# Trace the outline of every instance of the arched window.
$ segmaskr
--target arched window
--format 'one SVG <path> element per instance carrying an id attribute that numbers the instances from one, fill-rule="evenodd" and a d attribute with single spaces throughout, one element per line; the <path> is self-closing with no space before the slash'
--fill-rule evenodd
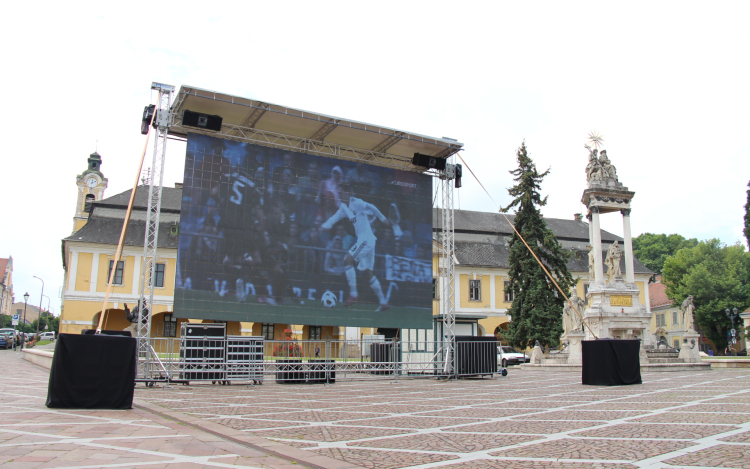
<path id="1" fill-rule="evenodd" d="M 95 196 L 92 194 L 88 194 L 85 197 L 84 213 L 90 213 L 92 204 L 95 200 Z"/>

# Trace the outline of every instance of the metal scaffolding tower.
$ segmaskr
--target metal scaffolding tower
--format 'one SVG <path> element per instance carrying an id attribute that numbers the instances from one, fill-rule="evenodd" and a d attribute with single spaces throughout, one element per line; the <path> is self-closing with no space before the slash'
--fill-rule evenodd
<path id="1" fill-rule="evenodd" d="M 447 345 L 445 365 L 445 372 L 454 371 L 453 363 L 455 356 L 455 301 L 454 281 L 455 259 L 453 194 L 454 190 L 455 168 L 452 156 L 448 161 L 445 171 L 439 175 L 441 187 L 442 203 L 439 211 L 441 215 L 441 237 L 440 241 L 442 249 L 438 267 L 441 287 L 440 311 L 443 319 L 443 339 Z"/>
<path id="2" fill-rule="evenodd" d="M 159 223 L 166 147 L 168 131 L 172 122 L 171 107 L 172 96 L 175 90 L 174 86 L 153 82 L 150 88 L 159 92 L 159 97 L 155 112 L 154 121 L 157 133 L 154 142 L 154 149 L 149 182 L 144 249 L 142 258 L 138 308 L 139 314 L 137 326 L 138 352 L 138 378 L 143 379 L 148 378 L 153 351 L 149 344 L 153 303 L 153 281 L 155 274 L 157 254 Z"/>

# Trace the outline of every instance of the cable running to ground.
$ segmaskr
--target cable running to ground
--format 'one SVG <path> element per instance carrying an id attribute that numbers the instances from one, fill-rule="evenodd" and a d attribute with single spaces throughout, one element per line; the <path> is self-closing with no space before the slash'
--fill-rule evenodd
<path id="1" fill-rule="evenodd" d="M 598 339 L 598 336 L 593 331 L 576 307 L 570 300 L 568 296 L 565 294 L 549 271 L 540 260 L 536 254 L 530 247 L 504 212 L 500 211 L 508 223 L 527 248 L 531 253 L 547 275 L 571 307 L 575 312 L 582 322 L 589 330 L 594 337 Z M 497 204 L 478 178 L 459 153 L 456 153 L 466 167 L 494 204 Z"/>

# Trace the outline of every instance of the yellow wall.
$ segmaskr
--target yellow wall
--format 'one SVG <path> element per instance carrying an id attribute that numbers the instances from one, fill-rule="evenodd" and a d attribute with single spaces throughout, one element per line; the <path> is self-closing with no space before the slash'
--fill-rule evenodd
<path id="1" fill-rule="evenodd" d="M 176 259 L 171 259 L 167 259 L 161 260 L 157 263 L 162 263 L 166 264 L 165 266 L 164 283 L 164 288 L 155 288 L 155 294 L 162 296 L 174 296 L 175 279 L 176 267 Z"/>
<path id="2" fill-rule="evenodd" d="M 495 278 L 495 308 L 502 308 L 509 309 L 513 303 L 508 303 L 504 301 L 505 296 L 504 287 L 504 281 L 509 280 L 505 277 L 497 276 Z"/>
<path id="3" fill-rule="evenodd" d="M 646 303 L 645 293 L 644 286 L 644 282 L 642 282 L 636 281 L 635 283 L 639 290 L 639 301 L 640 303 L 645 305 Z"/>
<path id="4" fill-rule="evenodd" d="M 125 294 L 132 293 L 133 289 L 133 276 L 135 260 L 135 257 L 131 256 L 124 256 L 120 259 L 125 261 L 124 266 L 123 281 L 123 285 L 113 285 L 112 293 L 123 293 Z M 108 276 L 107 277 L 110 260 L 114 260 L 114 256 L 110 259 L 107 254 L 99 254 L 98 278 L 96 292 L 106 292 L 107 288 Z"/>
<path id="5" fill-rule="evenodd" d="M 578 297 L 584 299 L 586 298 L 584 284 L 589 282 L 585 279 L 579 279 L 579 280 L 576 285 L 576 292 Z"/>
<path id="6" fill-rule="evenodd" d="M 80 252 L 78 256 L 75 285 L 74 291 L 90 291 L 90 286 L 91 276 L 93 257 L 93 253 L 86 253 Z"/>
<path id="7" fill-rule="evenodd" d="M 74 232 L 80 230 L 87 222 L 87 220 L 83 219 L 78 219 L 74 221 Z"/>
<path id="8" fill-rule="evenodd" d="M 481 301 L 469 301 L 469 279 L 475 279 L 473 275 L 461 274 L 459 276 L 460 306 L 462 308 L 484 308 L 490 306 L 490 276 L 486 275 L 477 275 L 476 279 L 481 281 L 480 289 Z"/>
<path id="9" fill-rule="evenodd" d="M 288 324 L 274 324 L 274 340 L 278 340 L 283 338 L 283 331 L 286 329 L 290 329 L 295 330 Z M 252 336 L 262 336 L 262 323 L 253 323 L 253 328 Z"/>
<path id="10" fill-rule="evenodd" d="M 484 319 L 480 319 L 478 322 L 480 326 L 484 329 L 484 335 L 489 336 L 493 335 L 496 328 L 501 324 L 508 323 L 510 318 L 506 317 L 491 317 Z"/>

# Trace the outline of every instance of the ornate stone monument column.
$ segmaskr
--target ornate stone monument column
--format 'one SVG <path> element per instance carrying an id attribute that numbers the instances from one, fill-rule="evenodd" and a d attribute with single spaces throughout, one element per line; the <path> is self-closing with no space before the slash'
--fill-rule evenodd
<path id="1" fill-rule="evenodd" d="M 623 224 L 625 260 L 626 276 L 626 282 L 631 284 L 635 282 L 634 277 L 634 263 L 631 232 L 630 225 L 630 218 L 631 208 L 620 210 L 623 217 Z"/>
<path id="2" fill-rule="evenodd" d="M 584 318 L 589 327 L 584 328 L 587 341 L 596 338 L 642 339 L 642 344 L 652 345 L 653 340 L 650 333 L 650 316 L 646 307 L 639 302 L 639 291 L 634 278 L 634 264 L 630 226 L 631 202 L 635 194 L 619 182 L 615 168 L 609 159 L 605 149 L 598 155 L 598 149 L 593 149 L 586 145 L 589 152 L 589 161 L 586 169 L 588 188 L 583 192 L 582 202 L 588 209 L 588 218 L 590 222 L 590 240 L 594 261 L 594 279 L 590 279 L 590 284 L 587 298 L 588 306 Z M 619 213 L 623 218 L 624 235 L 622 245 L 618 241 L 604 249 L 601 239 L 600 216 L 610 213 Z M 600 139 L 596 138 L 591 140 L 597 147 L 600 143 Z M 607 265 L 606 277 L 602 266 Z M 606 249 L 606 260 L 602 261 Z"/>
<path id="3" fill-rule="evenodd" d="M 591 232 L 594 236 L 590 240 L 594 253 L 600 253 L 602 249 L 601 238 L 600 220 L 599 219 L 600 208 L 596 206 L 590 208 L 590 214 L 592 218 Z M 601 256 L 597 255 L 594 257 L 595 265 L 595 283 L 600 284 L 604 284 L 604 278 L 602 260 Z"/>

